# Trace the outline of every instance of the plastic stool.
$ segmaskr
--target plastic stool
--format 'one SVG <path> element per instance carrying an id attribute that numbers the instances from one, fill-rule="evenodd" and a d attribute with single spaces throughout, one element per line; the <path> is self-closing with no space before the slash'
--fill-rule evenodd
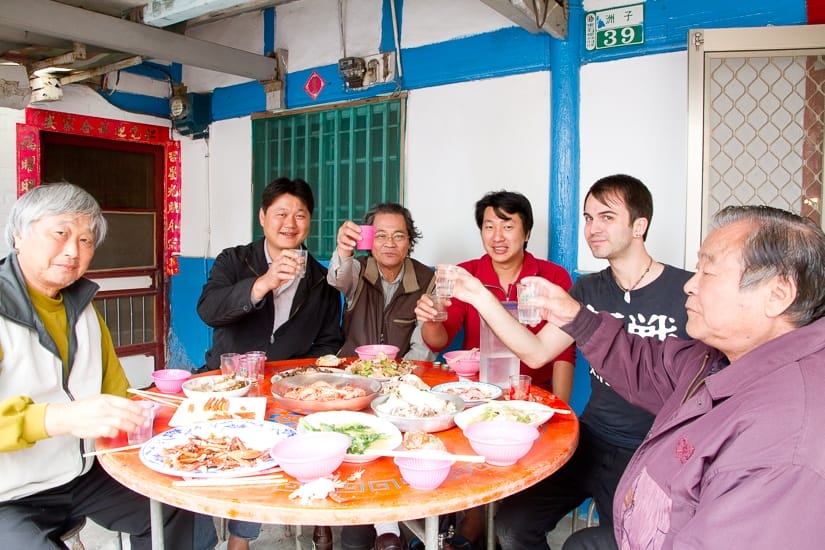
<path id="1" fill-rule="evenodd" d="M 79 536 L 81 531 L 86 526 L 86 519 L 84 517 L 77 520 L 61 535 L 60 539 L 71 550 L 86 550 Z"/>
<path id="2" fill-rule="evenodd" d="M 595 514 L 595 502 L 591 499 L 587 508 L 586 520 L 585 527 L 590 527 L 594 526 L 595 522 L 594 516 Z M 571 526 L 571 531 L 574 532 L 578 529 L 578 524 L 581 506 L 574 509 L 572 517 Z"/>

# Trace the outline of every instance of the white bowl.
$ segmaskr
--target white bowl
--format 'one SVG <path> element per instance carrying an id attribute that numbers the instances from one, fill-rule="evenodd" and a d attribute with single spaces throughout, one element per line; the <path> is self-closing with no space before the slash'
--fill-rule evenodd
<path id="1" fill-rule="evenodd" d="M 486 421 L 472 424 L 463 431 L 471 446 L 478 454 L 484 456 L 486 463 L 497 466 L 508 466 L 514 464 L 521 458 L 529 452 L 539 435 L 538 428 L 523 423 L 512 421 Z"/>
<path id="2" fill-rule="evenodd" d="M 246 395 L 250 390 L 251 385 L 249 381 L 245 380 L 239 380 L 240 387 L 228 390 L 220 390 L 216 391 L 214 388 L 216 384 L 220 384 L 226 382 L 230 377 L 223 375 L 212 375 L 192 378 L 183 383 L 182 389 L 184 394 L 189 398 L 198 400 L 216 397 L 238 397 Z"/>
<path id="3" fill-rule="evenodd" d="M 312 433 L 301 433 L 277 443 L 272 448 L 270 453 L 272 457 L 286 473 L 294 477 L 303 483 L 330 475 L 340 466 L 351 441 L 349 437 L 343 434 L 335 432 L 314 432 Z"/>
<path id="4" fill-rule="evenodd" d="M 548 421 L 554 414 L 552 408 L 538 402 L 514 400 L 510 401 L 505 400 L 488 402 L 463 411 L 454 417 L 456 425 L 463 430 L 473 423 L 484 421 L 498 421 L 515 420 L 536 427 Z"/>
<path id="5" fill-rule="evenodd" d="M 429 417 L 405 417 L 388 414 L 380 410 L 382 404 L 389 399 L 390 395 L 382 395 L 374 399 L 370 404 L 375 415 L 390 422 L 403 432 L 417 431 L 431 433 L 446 430 L 454 426 L 454 419 L 458 413 L 464 409 L 465 405 L 464 401 L 456 395 L 438 392 L 432 392 L 444 399 L 452 402 L 455 407 L 456 411 Z"/>

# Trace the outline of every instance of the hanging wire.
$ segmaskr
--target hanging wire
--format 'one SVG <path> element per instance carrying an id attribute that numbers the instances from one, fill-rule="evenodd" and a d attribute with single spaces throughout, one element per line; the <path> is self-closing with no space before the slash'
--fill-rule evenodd
<path id="1" fill-rule="evenodd" d="M 536 24 L 538 29 L 542 29 L 547 20 L 548 15 L 549 11 L 549 0 L 532 0 L 533 10 L 534 15 Z M 539 14 L 540 10 L 539 7 L 539 3 L 541 3 L 543 7 L 543 14 L 540 18 Z"/>
<path id="2" fill-rule="evenodd" d="M 347 57 L 346 48 L 345 34 L 344 17 L 344 7 L 343 9 L 344 0 L 338 0 L 338 8 L 339 30 L 340 42 L 342 53 L 342 57 L 345 58 Z"/>

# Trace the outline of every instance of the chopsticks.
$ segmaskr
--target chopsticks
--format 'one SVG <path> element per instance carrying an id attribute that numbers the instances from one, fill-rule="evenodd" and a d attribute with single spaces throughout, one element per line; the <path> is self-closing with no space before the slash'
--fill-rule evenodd
<path id="1" fill-rule="evenodd" d="M 483 463 L 486 457 L 479 455 L 462 455 L 443 452 L 438 452 L 423 450 L 416 450 L 412 451 L 408 450 L 403 451 L 399 450 L 378 450 L 366 449 L 363 454 L 373 456 L 398 457 L 404 457 L 428 459 L 432 459 L 453 460 L 459 462 L 466 462 Z"/>
<path id="2" fill-rule="evenodd" d="M 136 444 L 93 451 L 87 452 L 82 455 L 82 457 L 98 456 L 100 455 L 122 451 L 135 450 L 139 449 L 143 446 L 143 442 L 139 444 Z"/>
<path id="3" fill-rule="evenodd" d="M 127 392 L 141 397 L 146 400 L 152 401 L 166 406 L 177 407 L 183 402 L 185 398 L 180 397 L 167 394 L 161 395 L 153 392 L 131 388 L 128 388 Z"/>
<path id="4" fill-rule="evenodd" d="M 208 487 L 231 486 L 271 485 L 282 484 L 288 481 L 286 477 L 282 474 L 272 474 L 270 475 L 265 475 L 231 478 L 203 478 L 176 480 L 172 482 L 172 486 L 185 487 Z"/>

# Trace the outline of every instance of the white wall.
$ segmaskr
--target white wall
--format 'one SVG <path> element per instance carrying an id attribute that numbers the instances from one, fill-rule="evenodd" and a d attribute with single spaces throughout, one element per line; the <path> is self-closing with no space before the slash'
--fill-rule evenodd
<path id="1" fill-rule="evenodd" d="M 676 52 L 587 65 L 581 69 L 581 208 L 587 190 L 598 178 L 615 173 L 626 173 L 641 179 L 652 192 L 654 204 L 654 214 L 647 242 L 648 247 L 655 259 L 684 268 L 687 116 L 687 52 Z M 594 271 L 606 267 L 606 261 L 594 259 L 580 233 L 579 242 L 579 270 Z"/>
<path id="2" fill-rule="evenodd" d="M 255 11 L 210 23 L 197 26 L 187 29 L 186 36 L 215 43 L 254 53 L 264 53 L 263 26 L 263 11 Z M 187 86 L 187 92 L 210 92 L 215 88 L 228 86 L 249 81 L 251 79 L 190 66 L 184 66 L 182 73 L 183 81 Z"/>
<path id="3" fill-rule="evenodd" d="M 0 220 L 2 220 L 2 227 L 4 231 L 7 218 L 12 205 L 16 199 L 17 166 L 16 157 L 16 124 L 24 122 L 24 111 L 5 108 L 0 108 Z M 3 232 L 3 237 L 0 241 L 0 256 L 8 255 L 9 249 Z"/>
<path id="4" fill-rule="evenodd" d="M 425 236 L 416 247 L 415 256 L 424 263 L 455 262 L 482 255 L 483 251 L 474 217 L 474 204 L 485 192 L 504 189 L 522 192 L 530 199 L 534 210 L 534 232 L 527 249 L 540 257 L 546 257 L 549 165 L 549 96 L 550 78 L 547 72 L 534 73 L 416 90 L 410 93 L 407 112 L 405 201 Z"/>
<path id="5" fill-rule="evenodd" d="M 502 28 L 515 26 L 515 24 L 479 0 L 415 0 L 404 2 L 402 44 L 402 48 L 410 48 L 493 31 Z"/>
<path id="6" fill-rule="evenodd" d="M 194 140 L 182 137 L 183 181 L 181 255 L 195 257 L 214 257 L 224 248 L 251 241 L 252 218 L 251 211 L 253 206 L 252 185 L 251 121 L 248 116 L 211 123 L 209 139 Z"/>
<path id="7" fill-rule="evenodd" d="M 288 52 L 288 71 L 293 72 L 336 63 L 344 54 L 342 43 L 342 29 L 339 23 L 338 2 L 327 0 L 301 0 L 277 7 L 275 39 L 275 48 L 286 48 Z M 344 44 L 347 56 L 364 56 L 378 53 L 381 35 L 382 0 L 349 0 L 343 3 L 345 8 L 343 28 Z"/>

